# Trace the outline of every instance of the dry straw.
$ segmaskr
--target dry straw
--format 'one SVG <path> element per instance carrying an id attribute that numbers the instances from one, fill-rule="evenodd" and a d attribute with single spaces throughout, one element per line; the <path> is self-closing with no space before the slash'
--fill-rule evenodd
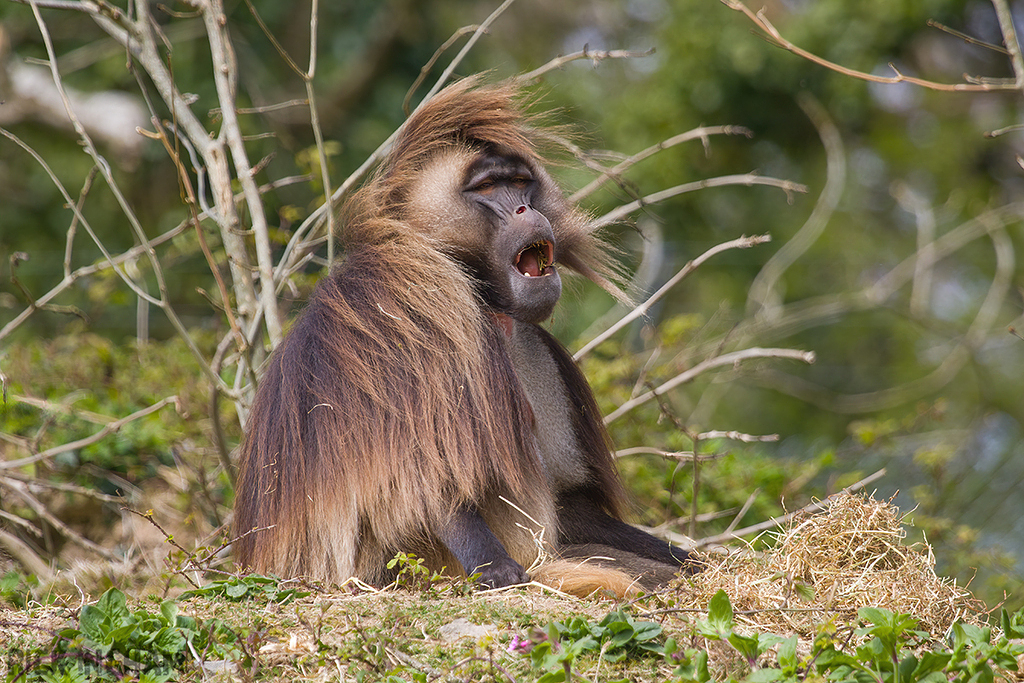
<path id="1" fill-rule="evenodd" d="M 721 588 L 729 595 L 737 623 L 763 632 L 811 634 L 816 626 L 832 620 L 838 623 L 855 623 L 858 608 L 870 606 L 913 615 L 920 620 L 920 627 L 932 633 L 943 633 L 957 620 L 978 623 L 984 605 L 960 585 L 936 575 L 931 547 L 925 542 L 905 545 L 905 518 L 893 504 L 862 495 L 841 494 L 831 499 L 825 512 L 793 520 L 791 526 L 777 533 L 777 543 L 763 552 L 747 551 L 705 556 L 706 570 L 678 584 L 678 608 L 706 608 L 711 597 Z"/>

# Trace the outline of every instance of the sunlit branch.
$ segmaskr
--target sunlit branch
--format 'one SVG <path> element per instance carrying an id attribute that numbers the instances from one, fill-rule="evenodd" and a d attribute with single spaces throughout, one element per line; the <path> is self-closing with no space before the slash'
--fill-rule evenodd
<path id="1" fill-rule="evenodd" d="M 565 65 L 578 60 L 590 60 L 595 67 L 599 62 L 610 59 L 633 59 L 645 57 L 655 54 L 653 48 L 642 51 L 616 50 L 590 50 L 585 46 L 582 50 L 555 58 L 543 65 L 531 71 L 517 76 L 515 81 L 524 82 L 530 82 L 553 70 L 561 69 Z"/>
<path id="2" fill-rule="evenodd" d="M 709 188 L 736 185 L 748 186 L 761 185 L 775 187 L 783 190 L 791 200 L 793 192 L 807 192 L 806 186 L 792 181 L 759 175 L 755 173 L 732 175 L 709 178 L 679 185 L 647 195 L 637 200 L 621 206 L 592 221 L 591 226 L 597 228 L 617 223 L 641 208 L 687 193 Z"/>
<path id="3" fill-rule="evenodd" d="M 684 384 L 691 381 L 703 373 L 718 367 L 736 365 L 746 360 L 758 358 L 778 358 L 796 360 L 809 364 L 815 362 L 815 353 L 792 349 L 749 348 L 738 351 L 726 353 L 706 360 L 679 374 L 654 389 L 623 403 L 603 419 L 607 425 L 635 408 Z"/>
<path id="4" fill-rule="evenodd" d="M 169 396 L 147 407 L 134 412 L 124 417 L 107 423 L 98 431 L 87 437 L 53 447 L 27 457 L 14 460 L 0 461 L 0 470 L 16 469 L 49 459 L 59 454 L 77 450 L 96 443 L 111 434 L 116 432 L 129 423 L 158 411 L 168 405 L 173 405 L 180 410 L 178 396 Z"/>
<path id="5" fill-rule="evenodd" d="M 770 236 L 766 235 L 758 236 L 745 236 L 723 243 L 716 245 L 687 263 L 671 278 L 646 300 L 640 304 L 618 321 L 588 343 L 573 355 L 577 361 L 633 321 L 646 315 L 648 310 L 674 287 L 712 257 L 727 250 L 739 248 L 748 248 L 771 241 Z"/>
<path id="6" fill-rule="evenodd" d="M 569 198 L 570 202 L 577 203 L 597 190 L 608 181 L 613 179 L 620 181 L 622 175 L 633 166 L 657 153 L 683 143 L 699 138 L 704 143 L 706 153 L 709 145 L 709 137 L 713 135 L 742 135 L 751 138 L 752 132 L 748 129 L 740 126 L 726 125 L 720 126 L 700 127 L 671 137 L 647 148 L 627 158 L 601 174 L 585 186 L 572 194 Z"/>
<path id="7" fill-rule="evenodd" d="M 894 64 L 888 64 L 895 74 L 891 77 L 880 76 L 848 68 L 827 60 L 799 47 L 784 38 L 765 16 L 763 10 L 755 13 L 739 0 L 720 0 L 729 8 L 743 13 L 764 33 L 764 37 L 771 43 L 810 61 L 847 76 L 867 81 L 886 84 L 907 83 L 938 91 L 961 92 L 979 92 L 999 90 L 1011 90 L 1020 87 L 1014 82 L 993 81 L 949 84 L 936 82 L 904 75 L 897 70 Z"/>

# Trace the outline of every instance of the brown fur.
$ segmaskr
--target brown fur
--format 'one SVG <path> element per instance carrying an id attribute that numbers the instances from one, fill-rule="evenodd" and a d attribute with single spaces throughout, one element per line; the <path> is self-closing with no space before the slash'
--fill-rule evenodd
<path id="1" fill-rule="evenodd" d="M 397 551 L 416 552 L 435 568 L 461 569 L 435 533 L 460 506 L 474 505 L 514 560 L 528 567 L 538 554 L 536 537 L 544 536 L 549 551 L 557 551 L 559 493 L 543 483 L 546 475 L 538 451 L 532 406 L 510 357 L 510 338 L 481 300 L 475 282 L 457 255 L 480 248 L 462 216 L 453 216 L 447 188 L 423 183 L 457 183 L 456 172 L 470 155 L 485 149 L 528 160 L 543 173 L 534 120 L 520 110 L 518 94 L 511 85 L 484 87 L 471 78 L 443 90 L 406 123 L 385 162 L 344 209 L 345 260 L 319 284 L 294 327 L 270 360 L 250 413 L 248 434 L 242 447 L 236 501 L 236 557 L 240 565 L 259 571 L 338 582 L 354 575 L 377 585 L 388 580 L 385 564 Z M 548 354 L 561 379 L 554 390 L 583 400 L 569 426 L 586 457 L 584 486 L 601 509 L 619 518 L 623 496 L 608 448 L 607 437 L 586 383 L 569 356 L 547 333 L 531 325 L 523 327 L 526 349 Z M 566 202 L 557 186 L 544 174 L 537 203 L 550 222 L 557 242 L 557 261 L 614 291 L 614 268 L 608 247 L 588 227 L 587 217 Z M 534 519 L 530 521 L 501 498 L 506 498 Z"/>

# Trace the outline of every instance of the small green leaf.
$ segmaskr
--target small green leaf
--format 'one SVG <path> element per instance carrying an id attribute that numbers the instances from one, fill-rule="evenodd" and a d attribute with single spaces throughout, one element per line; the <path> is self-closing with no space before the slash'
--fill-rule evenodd
<path id="1" fill-rule="evenodd" d="M 106 617 L 104 613 L 94 605 L 88 604 L 82 607 L 79 616 L 79 626 L 81 633 L 94 642 L 101 642 L 107 629 L 103 628 Z"/>
<path id="2" fill-rule="evenodd" d="M 871 607 L 863 607 L 858 610 L 858 616 L 862 619 L 877 625 L 887 624 L 892 622 L 894 614 L 891 611 L 879 608 Z"/>
<path id="3" fill-rule="evenodd" d="M 711 676 L 708 665 L 708 652 L 705 650 L 698 653 L 694 658 L 696 680 L 700 683 L 706 683 L 711 680 Z"/>
<path id="4" fill-rule="evenodd" d="M 733 610 L 728 596 L 724 590 L 720 589 L 712 598 L 709 604 L 708 620 L 713 627 L 721 633 L 725 634 L 733 629 Z"/>
<path id="5" fill-rule="evenodd" d="M 782 670 L 790 674 L 795 673 L 799 662 L 796 650 L 798 642 L 798 636 L 795 634 L 783 640 L 778 651 L 778 662 Z"/>
<path id="6" fill-rule="evenodd" d="M 166 600 L 161 603 L 160 608 L 161 614 L 167 624 L 174 626 L 177 622 L 178 606 L 176 602 L 170 600 Z"/>
<path id="7" fill-rule="evenodd" d="M 660 637 L 663 632 L 663 627 L 659 624 L 652 622 L 643 621 L 634 623 L 635 632 L 634 639 L 641 642 L 652 640 Z"/>
<path id="8" fill-rule="evenodd" d="M 112 587 L 103 594 L 96 603 L 96 607 L 109 616 L 117 616 L 122 617 L 128 615 L 128 610 L 126 604 L 126 596 L 119 589 Z"/>
<path id="9" fill-rule="evenodd" d="M 767 668 L 763 668 L 751 672 L 747 677 L 743 679 L 745 683 L 767 683 L 784 679 L 785 675 L 780 669 Z"/>
<path id="10" fill-rule="evenodd" d="M 225 588 L 225 592 L 227 597 L 235 599 L 242 598 L 249 590 L 249 586 L 241 582 L 236 583 L 229 583 Z"/>

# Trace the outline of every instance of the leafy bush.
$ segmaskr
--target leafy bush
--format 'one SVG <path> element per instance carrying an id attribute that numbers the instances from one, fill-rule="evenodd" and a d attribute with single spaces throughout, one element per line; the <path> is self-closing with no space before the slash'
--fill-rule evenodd
<path id="1" fill-rule="evenodd" d="M 961 623 L 954 624 L 947 639 L 915 629 L 919 622 L 911 615 L 873 607 L 862 607 L 857 613 L 862 626 L 843 633 L 832 622 L 820 626 L 807 656 L 798 656 L 798 636 L 794 634 L 786 638 L 764 633 L 741 634 L 736 631 L 731 603 L 725 591 L 719 591 L 709 603 L 708 618 L 697 622 L 695 632 L 707 641 L 727 643 L 745 662 L 749 671 L 741 680 L 756 683 L 766 681 L 798 682 L 815 676 L 835 681 L 854 681 L 860 683 L 940 683 L 951 680 L 972 681 L 990 681 L 1008 671 L 1017 671 L 1017 657 L 1024 653 L 1020 638 L 1024 637 L 1024 611 L 1011 615 L 1003 611 L 1001 621 L 1002 634 L 993 640 L 992 629 Z M 676 680 L 705 682 L 713 679 L 708 661 L 708 648 L 677 650 L 675 641 L 670 639 L 662 649 L 666 657 L 679 662 L 674 674 Z"/>
<path id="2" fill-rule="evenodd" d="M 509 651 L 528 653 L 534 669 L 545 672 L 538 678 L 538 683 L 554 683 L 570 680 L 572 667 L 578 657 L 591 653 L 600 653 L 600 657 L 607 662 L 618 662 L 628 658 L 660 654 L 664 651 L 661 643 L 662 627 L 658 624 L 646 621 L 638 621 L 622 610 L 611 611 L 599 624 L 578 616 L 564 621 L 551 621 L 545 630 L 536 630 L 527 638 L 515 637 L 509 647 Z"/>
<path id="3" fill-rule="evenodd" d="M 296 588 L 286 588 L 282 587 L 283 580 L 277 578 L 257 575 L 240 576 L 212 582 L 200 588 L 187 591 L 180 596 L 179 601 L 201 596 L 209 598 L 220 597 L 231 601 L 252 600 L 260 600 L 283 605 L 309 595 L 309 591 L 302 591 Z"/>
<path id="4" fill-rule="evenodd" d="M 180 672 L 193 667 L 207 659 L 239 658 L 242 654 L 235 646 L 239 636 L 222 622 L 215 620 L 202 624 L 194 618 L 178 614 L 177 603 L 169 600 L 161 603 L 159 613 L 129 610 L 124 593 L 112 587 L 94 604 L 85 605 L 80 612 L 78 626 L 67 628 L 58 633 L 47 653 L 25 652 L 26 664 L 22 670 L 12 672 L 12 680 L 76 681 L 81 680 L 121 680 L 127 677 L 149 682 L 165 681 L 177 678 Z"/>

